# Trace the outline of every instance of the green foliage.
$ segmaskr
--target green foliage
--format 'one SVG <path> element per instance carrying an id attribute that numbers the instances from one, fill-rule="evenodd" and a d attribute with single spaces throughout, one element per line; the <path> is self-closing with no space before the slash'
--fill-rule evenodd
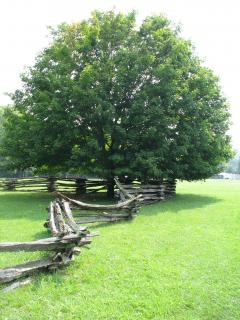
<path id="1" fill-rule="evenodd" d="M 90 250 L 83 250 L 71 265 L 54 273 L 44 273 L 33 276 L 33 283 L 4 294 L 0 300 L 1 319 L 22 320 L 68 320 L 72 319 L 101 320 L 187 320 L 236 320 L 240 318 L 239 257 L 240 181 L 230 181 L 208 180 L 207 182 L 179 183 L 176 198 L 142 208 L 139 216 L 133 221 L 105 225 L 90 226 L 92 230 L 99 231 L 100 236 L 93 239 Z M 43 226 L 46 216 L 46 207 L 52 195 L 41 193 L 0 193 L 0 231 L 0 241 L 32 241 L 50 236 Z M 0 268 L 25 262 L 42 257 L 45 253 L 18 252 L 20 253 L 0 253 Z"/>
<path id="2" fill-rule="evenodd" d="M 12 168 L 10 169 L 11 166 L 9 164 L 10 160 L 8 157 L 4 156 L 0 153 L 0 177 L 5 177 L 14 176 L 16 175 L 18 170 L 10 170 L 14 168 Z M 4 136 L 4 130 L 3 126 L 4 120 L 4 113 L 7 107 L 5 106 L 0 106 L 0 146 L 3 142 Z"/>
<path id="3" fill-rule="evenodd" d="M 191 44 L 180 37 L 177 30 L 172 28 L 169 21 L 164 16 L 155 16 L 147 18 L 140 27 L 136 27 L 134 11 L 127 15 L 111 12 L 103 13 L 95 11 L 89 20 L 69 25 L 64 23 L 52 31 L 52 43 L 37 57 L 35 65 L 21 77 L 25 88 L 16 92 L 12 96 L 15 106 L 6 113 L 4 149 L 7 155 L 11 157 L 14 164 L 21 167 L 48 167 L 51 171 L 55 168 L 76 168 L 87 174 L 92 174 L 111 179 L 115 175 L 145 180 L 152 178 L 172 177 L 189 180 L 206 178 L 219 170 L 219 164 L 230 157 L 229 139 L 226 135 L 229 116 L 225 100 L 221 94 L 216 77 L 206 68 L 202 67 L 198 58 L 194 56 Z"/>

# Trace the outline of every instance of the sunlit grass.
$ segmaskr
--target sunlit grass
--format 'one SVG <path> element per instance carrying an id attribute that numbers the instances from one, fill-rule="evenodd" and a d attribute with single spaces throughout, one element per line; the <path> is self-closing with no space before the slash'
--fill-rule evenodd
<path id="1" fill-rule="evenodd" d="M 20 320 L 31 319 L 91 319 L 128 319 L 191 319 L 195 320 L 210 319 L 240 319 L 240 291 L 239 286 L 240 266 L 239 233 L 240 209 L 240 181 L 210 181 L 205 182 L 191 183 L 179 183 L 177 196 L 165 202 L 144 207 L 138 217 L 130 222 L 89 226 L 93 230 L 98 230 L 101 236 L 94 239 L 90 250 L 83 250 L 81 254 L 71 266 L 54 274 L 42 274 L 35 276 L 32 284 L 2 295 L 0 302 L 0 319 Z M 34 193 L 0 193 L 0 241 L 22 241 L 43 238 L 49 236 L 42 225 L 47 215 L 45 209 L 52 196 L 48 194 Z M 0 255 L 0 266 L 4 267 L 42 256 L 42 253 L 9 253 Z"/>

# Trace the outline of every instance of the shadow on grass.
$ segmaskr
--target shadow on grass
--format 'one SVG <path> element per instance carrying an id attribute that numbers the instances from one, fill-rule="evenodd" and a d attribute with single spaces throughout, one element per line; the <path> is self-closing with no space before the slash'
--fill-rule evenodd
<path id="1" fill-rule="evenodd" d="M 143 205 L 139 213 L 140 216 L 151 216 L 163 213 L 167 211 L 171 214 L 172 213 L 179 213 L 183 210 L 190 210 L 198 208 L 202 208 L 222 201 L 222 200 L 215 197 L 198 195 L 192 194 L 177 194 L 176 196 L 165 201 L 164 201 L 149 205 Z M 96 229 L 103 228 L 111 226 L 115 224 L 123 224 L 130 223 L 134 222 L 134 218 L 133 220 L 128 220 L 116 222 L 104 223 L 96 223 L 92 225 L 88 225 L 90 229 Z"/>
<path id="2" fill-rule="evenodd" d="M 165 201 L 153 204 L 148 206 L 144 206 L 141 211 L 140 214 L 145 215 L 153 215 L 161 213 L 166 211 L 176 213 L 178 213 L 183 210 L 190 210 L 198 208 L 202 208 L 219 202 L 223 200 L 220 199 L 215 197 L 198 195 L 194 194 L 177 194 L 176 196 Z"/>
<path id="3" fill-rule="evenodd" d="M 46 229 L 44 229 L 34 234 L 34 240 L 38 240 L 52 237 L 50 231 Z"/>
<path id="4" fill-rule="evenodd" d="M 91 224 L 86 224 L 83 226 L 87 225 L 90 230 L 92 229 L 96 229 L 108 227 L 116 225 L 124 224 L 128 224 L 134 222 L 134 219 L 130 219 L 132 220 L 126 220 L 110 222 L 98 222 Z"/>
<path id="5" fill-rule="evenodd" d="M 9 193 L 0 193 L 0 220 L 21 219 L 40 221 L 40 220 L 44 223 L 46 216 L 46 209 L 49 203 L 55 196 L 54 194 L 40 193 Z M 177 194 L 175 197 L 168 200 L 150 205 L 143 206 L 140 211 L 139 215 L 149 216 L 162 213 L 166 211 L 176 213 L 178 213 L 182 210 L 190 210 L 196 208 L 202 208 L 221 201 L 222 200 L 215 197 L 192 194 Z M 135 220 L 125 220 L 127 221 L 104 223 L 98 222 L 88 225 L 91 229 L 102 227 L 111 226 L 115 224 L 120 224 L 130 223 Z M 100 202 L 109 203 L 110 201 L 102 198 Z"/>
<path id="6" fill-rule="evenodd" d="M 52 194 L 36 192 L 32 193 L 12 192 L 6 192 L 4 193 L 0 193 L 0 220 L 21 219 L 25 219 L 37 221 L 38 220 L 44 220 L 46 216 L 46 209 L 49 203 L 55 196 Z"/>

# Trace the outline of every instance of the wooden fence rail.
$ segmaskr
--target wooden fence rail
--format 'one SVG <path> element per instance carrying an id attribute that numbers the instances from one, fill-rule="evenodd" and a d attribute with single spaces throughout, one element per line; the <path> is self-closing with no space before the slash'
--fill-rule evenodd
<path id="1" fill-rule="evenodd" d="M 76 177 L 72 178 L 45 177 L 35 177 L 31 178 L 14 178 L 0 179 L 0 190 L 5 191 L 37 192 L 41 191 L 50 192 L 58 191 L 62 192 L 75 193 L 79 195 L 84 194 L 92 193 L 101 191 L 106 190 L 107 182 L 101 179 L 89 179 Z"/>
<path id="2" fill-rule="evenodd" d="M 82 224 L 98 222 L 112 222 L 122 220 L 129 220 L 134 218 L 137 214 L 139 210 L 141 199 L 141 194 L 134 197 L 128 195 L 127 199 L 121 200 L 116 204 L 91 204 L 83 202 L 78 200 L 72 199 L 60 193 L 56 194 L 62 199 L 58 201 L 59 207 L 63 208 L 62 214 L 66 216 L 66 212 L 72 219 L 72 210 L 74 210 L 74 216 L 79 219 L 75 224 Z M 54 210 L 59 210 L 58 208 Z"/>
<path id="3" fill-rule="evenodd" d="M 132 196 L 136 196 L 140 194 L 142 197 L 142 202 L 145 204 L 149 204 L 161 201 L 173 196 L 176 194 L 176 179 L 171 179 L 159 181 L 151 181 L 147 183 L 134 182 L 130 184 L 124 184 L 119 182 L 118 179 L 115 179 L 116 187 L 117 187 L 116 192 L 116 197 L 122 200 L 126 199 L 126 194 L 130 194 Z"/>
<path id="4" fill-rule="evenodd" d="M 80 226 L 78 224 L 98 222 L 109 222 L 132 219 L 137 215 L 141 203 L 151 203 L 162 200 L 175 195 L 176 189 L 176 180 L 172 179 L 159 182 L 154 181 L 148 184 L 133 183 L 123 185 L 115 178 L 116 190 L 119 198 L 119 202 L 115 204 L 91 204 L 70 198 L 60 192 L 56 192 L 57 196 L 56 200 L 50 202 L 48 209 L 48 216 L 44 226 L 50 230 L 52 237 L 35 241 L 25 242 L 8 242 L 0 243 L 0 252 L 33 251 L 48 251 L 53 252 L 52 256 L 18 265 L 8 268 L 0 269 L 0 283 L 6 283 L 42 270 L 54 270 L 63 265 L 69 264 L 73 259 L 75 255 L 80 253 L 80 248 L 85 246 L 91 243 L 92 237 L 97 235 L 97 233 L 90 233 L 87 227 Z M 5 190 L 27 190 L 24 188 L 36 188 L 36 192 L 42 189 L 50 191 L 55 191 L 63 188 L 69 192 L 71 188 L 81 194 L 100 190 L 106 187 L 106 181 L 80 178 L 76 179 L 59 179 L 51 177 L 52 178 L 24 179 L 14 179 L 2 181 L 0 185 Z M 80 219 L 75 221 L 74 216 Z M 79 212 L 72 212 L 77 209 Z M 11 288 L 17 287 L 17 284 Z"/>
<path id="5" fill-rule="evenodd" d="M 107 181 L 102 179 L 94 179 L 78 177 L 67 178 L 47 177 L 33 177 L 35 178 L 0 179 L 0 190 L 8 191 L 35 192 L 56 192 L 54 191 L 61 192 L 74 193 L 78 195 L 90 194 L 100 192 L 106 192 L 107 188 Z M 124 191 L 133 196 L 141 194 L 144 204 L 152 203 L 164 200 L 175 195 L 176 193 L 176 179 L 164 179 L 160 181 L 153 180 L 147 183 L 143 183 L 136 181 L 132 183 L 128 184 L 121 183 L 122 188 L 119 189 L 119 181 L 115 179 L 115 196 L 121 200 L 125 198 L 123 189 Z"/>
<path id="6" fill-rule="evenodd" d="M 85 246 L 91 243 L 92 239 L 97 233 L 90 232 L 87 227 L 79 226 L 79 224 L 97 222 L 110 222 L 135 218 L 138 211 L 141 195 L 132 196 L 126 192 L 126 199 L 116 204 L 105 205 L 103 204 L 91 204 L 69 198 L 61 193 L 57 193 L 57 199 L 49 203 L 47 220 L 43 225 L 50 230 L 52 237 L 28 242 L 6 242 L 0 243 L 0 252 L 35 251 L 48 251 L 53 252 L 52 256 L 18 265 L 8 268 L 0 269 L 0 284 L 9 282 L 42 270 L 54 270 L 62 266 L 70 263 L 73 259 L 75 255 L 80 253 L 80 248 Z M 80 214 L 79 220 L 75 221 L 72 211 L 72 207 L 77 208 L 80 212 L 84 211 L 83 215 Z M 17 287 L 17 285 L 10 287 L 13 288 Z"/>
<path id="7" fill-rule="evenodd" d="M 54 270 L 62 266 L 70 263 L 73 259 L 75 255 L 80 253 L 80 248 L 90 244 L 92 240 L 92 237 L 97 235 L 97 233 L 90 233 L 87 227 L 80 227 L 76 224 L 68 210 L 68 206 L 63 206 L 66 208 L 66 212 L 62 213 L 57 201 L 55 201 L 50 203 L 48 211 L 48 219 L 44 227 L 48 227 L 51 232 L 52 237 L 44 239 L 28 242 L 10 242 L 0 243 L 0 252 L 32 251 L 49 251 L 53 252 L 52 256 L 18 265 L 8 268 L 0 269 L 0 283 L 6 283 L 42 270 Z"/>

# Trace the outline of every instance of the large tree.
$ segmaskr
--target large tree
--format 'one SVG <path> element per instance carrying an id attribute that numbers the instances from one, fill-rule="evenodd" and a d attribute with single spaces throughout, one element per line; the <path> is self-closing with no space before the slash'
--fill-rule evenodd
<path id="1" fill-rule="evenodd" d="M 228 108 L 219 88 L 218 82 L 210 70 L 201 66 L 199 59 L 194 54 L 191 43 L 181 38 L 178 29 L 172 28 L 170 22 L 163 16 L 148 17 L 139 27 L 136 25 L 134 12 L 127 15 L 110 12 L 93 12 L 91 19 L 73 24 L 62 24 L 52 32 L 52 43 L 37 57 L 35 65 L 22 75 L 23 89 L 17 91 L 13 94 L 14 108 L 6 112 L 5 135 L 3 150 L 20 167 L 37 166 L 76 168 L 85 173 L 97 175 L 109 180 L 109 194 L 113 192 L 113 175 L 144 179 L 168 177 L 192 180 L 205 178 L 218 171 L 219 164 L 230 157 L 229 139 L 226 133 L 229 121 Z"/>

